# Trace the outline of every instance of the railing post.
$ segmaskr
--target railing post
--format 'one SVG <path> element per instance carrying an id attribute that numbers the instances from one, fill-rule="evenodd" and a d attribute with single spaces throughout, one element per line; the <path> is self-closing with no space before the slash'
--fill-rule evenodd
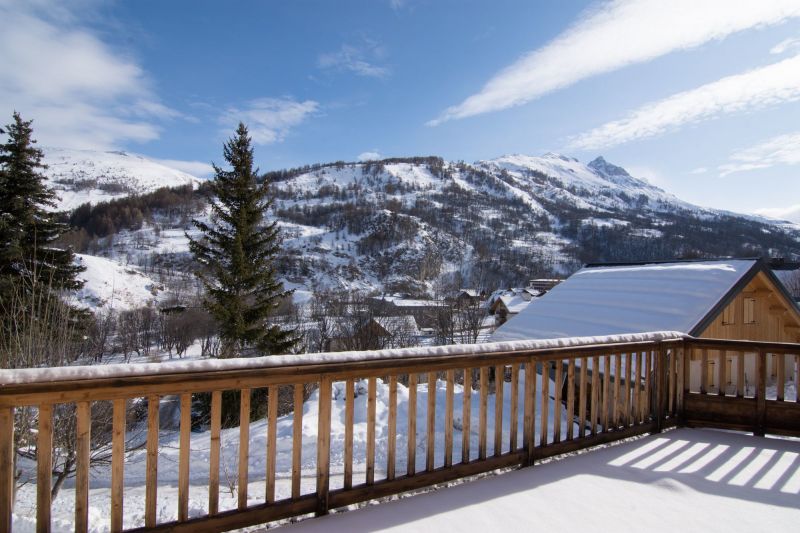
<path id="1" fill-rule="evenodd" d="M 318 428 L 317 463 L 317 507 L 316 512 L 317 516 L 328 514 L 329 504 L 329 476 L 330 454 L 331 408 L 332 384 L 330 376 L 323 376 L 320 382 L 319 399 Z"/>
<path id="2" fill-rule="evenodd" d="M 662 432 L 663 426 L 666 399 L 665 394 L 666 389 L 665 384 L 665 379 L 667 376 L 665 369 L 669 367 L 666 362 L 666 349 L 665 351 L 661 342 L 656 344 L 655 354 L 656 358 L 655 363 L 655 381 L 654 385 L 655 407 L 656 432 Z"/>
<path id="3" fill-rule="evenodd" d="M 766 409 L 766 374 L 767 368 L 766 361 L 767 353 L 760 349 L 757 353 L 757 370 L 756 411 L 756 416 L 755 425 L 753 433 L 757 436 L 765 436 Z"/>
<path id="4" fill-rule="evenodd" d="M 12 521 L 14 486 L 14 407 L 2 407 L 0 411 L 0 531 L 11 531 Z"/>
<path id="5" fill-rule="evenodd" d="M 676 411 L 675 415 L 680 425 L 685 427 L 686 419 L 684 407 L 685 397 L 689 389 L 690 378 L 689 373 L 691 365 L 690 357 L 691 359 L 692 348 L 685 339 L 678 348 L 676 375 Z"/>

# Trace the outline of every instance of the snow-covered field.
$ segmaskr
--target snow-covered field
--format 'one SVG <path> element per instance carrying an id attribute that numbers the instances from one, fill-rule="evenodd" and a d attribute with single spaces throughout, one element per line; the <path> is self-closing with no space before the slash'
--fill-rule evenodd
<path id="1" fill-rule="evenodd" d="M 162 430 L 160 436 L 158 522 L 177 520 L 177 497 L 179 437 L 176 430 Z M 207 511 L 210 440 L 209 431 L 191 434 L 190 517 L 205 515 Z M 143 526 L 145 495 L 145 450 L 137 450 L 127 455 L 125 467 L 124 528 Z M 250 429 L 249 477 L 248 496 L 250 505 L 263 503 L 265 497 L 267 425 L 264 419 L 252 423 Z M 233 509 L 238 504 L 235 483 L 238 468 L 239 428 L 232 428 L 222 432 L 220 480 L 220 510 Z M 316 485 L 316 461 L 318 394 L 316 390 L 304 405 L 301 493 L 314 493 Z M 345 401 L 344 382 L 334 383 L 332 398 L 331 461 L 331 489 L 343 487 L 345 420 Z M 276 498 L 288 498 L 291 493 L 293 413 L 280 418 L 277 424 Z M 354 422 L 354 484 L 365 482 L 367 431 L 367 381 L 356 383 Z M 99 532 L 109 530 L 110 470 L 104 467 L 92 470 L 90 484 L 90 530 Z M 385 477 L 387 457 L 389 385 L 378 379 L 376 410 L 376 480 Z M 405 472 L 407 463 L 408 389 L 398 382 L 398 402 L 396 472 Z M 14 531 L 35 531 L 35 484 L 29 484 L 20 489 L 15 507 Z M 53 531 L 72 531 L 74 512 L 74 484 L 70 479 L 53 503 Z M 425 463 L 428 384 L 420 384 L 417 397 L 417 471 L 424 471 Z M 435 467 L 443 466 L 446 383 L 438 380 L 435 387 L 436 401 Z M 454 461 L 461 460 L 463 387 L 456 385 L 454 407 Z M 479 394 L 474 390 L 471 399 L 471 457 L 478 458 L 478 438 Z M 510 383 L 504 383 L 503 451 L 509 450 L 511 394 Z M 179 411 L 174 398 L 166 397 L 162 402 L 162 427 L 171 425 L 166 418 L 178 419 Z M 524 371 L 520 375 L 518 402 L 518 446 L 522 444 L 522 424 Z M 488 398 L 488 433 L 494 434 L 494 394 Z M 549 403 L 549 419 L 554 420 L 554 403 Z M 566 437 L 567 421 L 562 416 L 562 434 Z M 493 454 L 493 438 L 488 438 L 488 453 Z M 537 388 L 541 387 L 541 376 L 537 376 Z"/>
<path id="2" fill-rule="evenodd" d="M 298 523 L 286 528 L 290 533 L 308 533 L 338 531 L 455 532 L 523 531 L 640 532 L 711 531 L 742 532 L 795 530 L 800 520 L 800 440 L 764 439 L 736 433 L 707 430 L 678 429 L 669 432 L 586 453 L 424 494 Z"/>

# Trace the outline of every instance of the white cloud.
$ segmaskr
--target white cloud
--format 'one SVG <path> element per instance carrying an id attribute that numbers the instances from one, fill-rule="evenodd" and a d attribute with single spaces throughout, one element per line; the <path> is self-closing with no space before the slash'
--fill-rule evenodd
<path id="1" fill-rule="evenodd" d="M 205 162 L 197 161 L 174 160 L 170 159 L 152 159 L 155 161 L 168 167 L 176 169 L 193 175 L 197 177 L 206 177 L 213 174 L 213 168 L 211 164 Z"/>
<path id="2" fill-rule="evenodd" d="M 385 78 L 390 74 L 389 68 L 375 64 L 384 57 L 384 50 L 377 42 L 365 39 L 363 45 L 357 46 L 344 43 L 338 51 L 321 54 L 318 59 L 318 67 L 324 69 L 333 69 L 341 71 L 348 71 L 360 76 L 368 77 Z"/>
<path id="3" fill-rule="evenodd" d="M 800 204 L 787 207 L 767 208 L 758 209 L 754 211 L 755 214 L 769 217 L 781 220 L 786 220 L 798 223 L 800 223 Z"/>
<path id="4" fill-rule="evenodd" d="M 33 119 L 36 138 L 44 144 L 77 148 L 105 149 L 114 148 L 127 141 L 143 142 L 159 138 L 158 120 L 180 117 L 180 113 L 170 109 L 158 100 L 142 67 L 134 60 L 114 51 L 87 29 L 79 25 L 77 18 L 62 3 L 38 0 L 30 3 L 0 1 L 0 94 L 0 113 L 4 117 L 3 124 L 10 119 L 12 111 L 17 110 L 27 119 Z M 81 9 L 91 10 L 92 5 L 80 1 Z"/>
<path id="5" fill-rule="evenodd" d="M 718 167 L 721 177 L 734 173 L 782 165 L 795 165 L 800 164 L 800 132 L 795 132 L 774 137 L 750 147 L 733 153 L 730 157 L 730 162 Z"/>
<path id="6" fill-rule="evenodd" d="M 800 38 L 789 38 L 782 41 L 770 49 L 770 53 L 775 55 L 784 53 L 788 51 L 793 50 L 800 47 Z"/>
<path id="7" fill-rule="evenodd" d="M 607 2 L 587 11 L 569 28 L 545 46 L 528 53 L 490 79 L 480 92 L 447 109 L 436 119 L 427 123 L 433 126 L 448 120 L 468 117 L 524 104 L 553 91 L 566 87 L 586 78 L 650 60 L 677 50 L 693 48 L 713 40 L 720 40 L 733 33 L 755 27 L 775 24 L 800 15 L 800 3 L 795 0 L 616 0 Z"/>
<path id="8" fill-rule="evenodd" d="M 367 151 L 362 153 L 357 156 L 357 160 L 362 162 L 367 161 L 372 161 L 379 160 L 385 158 L 378 151 L 374 150 L 375 151 Z"/>
<path id="9" fill-rule="evenodd" d="M 389 0 L 389 3 L 393 10 L 399 10 L 406 6 L 407 0 Z"/>
<path id="10" fill-rule="evenodd" d="M 708 172 L 708 168 L 706 167 L 701 167 L 703 166 L 695 168 L 688 172 L 691 174 L 696 175 L 704 174 Z"/>
<path id="11" fill-rule="evenodd" d="M 245 123 L 254 142 L 261 145 L 281 142 L 292 128 L 300 124 L 319 110 L 319 103 L 312 100 L 299 102 L 290 98 L 262 98 L 250 101 L 244 108 L 232 107 L 226 110 L 219 122 L 229 129 L 225 132 L 228 136 L 240 121 Z"/>
<path id="12" fill-rule="evenodd" d="M 800 99 L 800 55 L 786 60 L 740 74 L 727 77 L 691 90 L 679 93 L 662 100 L 647 104 L 635 110 L 622 119 L 609 122 L 571 139 L 569 145 L 572 150 L 605 148 L 635 140 L 659 135 L 684 125 L 712 119 L 724 114 L 738 113 Z"/>

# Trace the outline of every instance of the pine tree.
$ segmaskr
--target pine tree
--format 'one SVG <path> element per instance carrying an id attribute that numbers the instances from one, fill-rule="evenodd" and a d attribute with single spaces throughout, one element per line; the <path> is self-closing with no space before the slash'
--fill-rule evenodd
<path id="1" fill-rule="evenodd" d="M 193 224 L 201 233 L 201 238 L 195 239 L 188 236 L 191 250 L 201 267 L 197 273 L 206 290 L 205 306 L 217 321 L 223 346 L 221 357 L 229 357 L 253 354 L 286 354 L 297 342 L 294 332 L 282 329 L 270 321 L 270 317 L 283 299 L 291 294 L 277 278 L 275 263 L 280 244 L 279 229 L 275 221 L 268 223 L 264 216 L 273 202 L 267 181 L 258 184 L 258 170 L 253 168 L 253 151 L 246 126 L 240 122 L 235 135 L 224 146 L 224 157 L 231 170 L 225 170 L 214 165 L 215 176 L 210 185 L 212 195 L 210 224 L 194 219 Z"/>
<path id="2" fill-rule="evenodd" d="M 75 277 L 84 269 L 74 263 L 74 256 L 71 250 L 57 247 L 53 243 L 68 229 L 65 224 L 58 222 L 51 209 L 57 204 L 54 191 L 47 186 L 42 171 L 47 168 L 42 162 L 43 152 L 34 146 L 36 142 L 32 137 L 32 121 L 24 121 L 16 111 L 13 115 L 13 122 L 0 131 L 8 136 L 7 142 L 0 144 L 0 296 L 12 286 L 44 285 L 54 291 L 79 289 L 83 283 Z"/>

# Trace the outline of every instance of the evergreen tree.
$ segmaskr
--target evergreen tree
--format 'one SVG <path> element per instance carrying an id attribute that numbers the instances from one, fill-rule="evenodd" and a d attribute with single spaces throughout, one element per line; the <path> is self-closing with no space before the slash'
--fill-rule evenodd
<path id="1" fill-rule="evenodd" d="M 13 115 L 13 122 L 0 131 L 8 136 L 7 142 L 0 144 L 0 295 L 7 294 L 11 287 L 43 285 L 52 291 L 79 289 L 83 283 L 75 277 L 84 269 L 75 264 L 72 250 L 55 247 L 54 242 L 68 229 L 66 225 L 57 221 L 51 210 L 56 204 L 55 192 L 47 186 L 42 172 L 46 167 L 42 162 L 43 152 L 34 146 L 36 142 L 32 137 L 32 121 L 24 121 L 16 111 Z"/>
<path id="2" fill-rule="evenodd" d="M 277 278 L 275 265 L 280 243 L 279 229 L 275 221 L 268 223 L 264 216 L 273 203 L 267 181 L 257 183 L 258 170 L 253 168 L 253 151 L 246 126 L 240 122 L 235 135 L 224 146 L 224 157 L 231 170 L 225 170 L 214 165 L 215 177 L 210 184 L 212 213 L 210 223 L 193 220 L 193 224 L 203 235 L 198 239 L 189 238 L 191 251 L 202 268 L 197 273 L 206 290 L 205 305 L 218 324 L 223 347 L 221 357 L 229 357 L 253 354 L 285 354 L 298 342 L 294 333 L 270 323 L 270 317 L 283 298 L 291 295 Z"/>

